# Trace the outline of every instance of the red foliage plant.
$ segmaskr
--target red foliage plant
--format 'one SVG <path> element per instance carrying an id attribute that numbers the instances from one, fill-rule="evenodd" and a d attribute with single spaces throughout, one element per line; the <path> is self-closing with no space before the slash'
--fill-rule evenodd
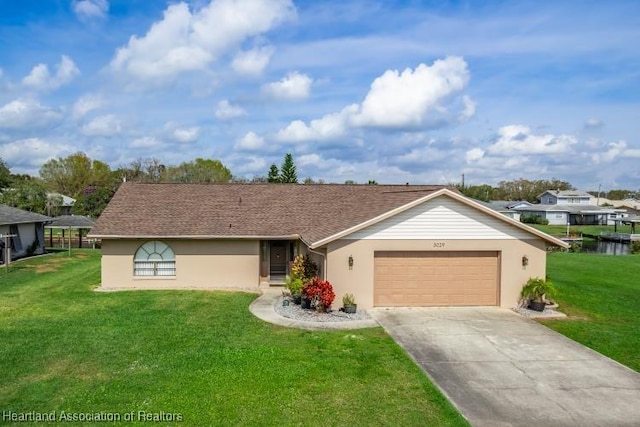
<path id="1" fill-rule="evenodd" d="M 336 297 L 332 286 L 329 281 L 325 281 L 315 277 L 312 281 L 306 284 L 303 289 L 303 293 L 306 297 L 315 301 L 317 308 L 327 310 L 331 305 Z"/>

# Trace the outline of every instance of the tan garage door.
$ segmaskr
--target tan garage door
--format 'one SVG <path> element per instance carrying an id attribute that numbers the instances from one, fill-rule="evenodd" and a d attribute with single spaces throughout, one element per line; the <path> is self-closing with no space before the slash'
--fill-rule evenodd
<path id="1" fill-rule="evenodd" d="M 453 252 L 376 252 L 374 266 L 374 306 L 384 307 L 397 306 L 489 306 L 498 305 L 498 252 L 493 251 Z"/>

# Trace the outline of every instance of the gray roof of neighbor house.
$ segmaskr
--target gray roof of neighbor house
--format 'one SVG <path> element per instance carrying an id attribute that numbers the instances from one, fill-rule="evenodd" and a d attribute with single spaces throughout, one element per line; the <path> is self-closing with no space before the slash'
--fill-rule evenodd
<path id="1" fill-rule="evenodd" d="M 557 212 L 567 212 L 571 214 L 590 214 L 599 213 L 603 214 L 608 213 L 612 213 L 615 211 L 619 211 L 619 209 L 605 208 L 592 205 L 582 204 L 536 204 L 529 206 L 517 207 L 513 209 L 522 212 L 540 212 L 544 211 Z"/>
<path id="2" fill-rule="evenodd" d="M 0 204 L 0 225 L 30 223 L 46 222 L 51 220 L 51 218 L 47 216 L 19 209 L 12 207 L 6 205 Z"/>
<path id="3" fill-rule="evenodd" d="M 561 197 L 589 197 L 589 198 L 593 197 L 592 195 L 586 192 L 581 191 L 577 190 L 547 190 L 536 197 L 541 198 L 544 194 L 548 193 Z"/>
<path id="4" fill-rule="evenodd" d="M 313 185 L 283 184 L 157 184 L 123 183 L 96 223 L 89 235 L 93 237 L 201 237 L 240 237 L 281 238 L 297 236 L 308 242 L 314 242 L 359 224 L 444 188 L 458 191 L 450 187 L 433 185 L 335 185 L 331 184 Z"/>
<path id="5" fill-rule="evenodd" d="M 62 215 L 57 217 L 56 217 L 48 224 L 47 224 L 46 228 L 61 228 L 84 229 L 90 229 L 94 226 L 95 222 L 94 220 L 88 217 L 80 215 Z"/>
<path id="6" fill-rule="evenodd" d="M 528 205 L 533 205 L 526 201 L 511 201 L 497 200 L 495 201 L 487 201 L 489 202 L 481 201 L 477 201 L 480 203 L 492 209 L 497 211 L 501 211 L 514 210 L 516 206 L 524 203 Z"/>

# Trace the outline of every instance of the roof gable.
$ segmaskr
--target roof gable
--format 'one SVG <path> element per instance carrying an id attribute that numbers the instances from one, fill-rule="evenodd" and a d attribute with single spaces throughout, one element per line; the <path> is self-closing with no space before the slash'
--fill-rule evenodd
<path id="1" fill-rule="evenodd" d="M 346 236 L 342 239 L 405 239 L 409 240 L 422 239 L 529 239 L 536 237 L 528 232 L 486 214 L 486 213 L 448 197 L 439 197 L 427 201 L 370 226 Z"/>
<path id="2" fill-rule="evenodd" d="M 485 237 L 473 236 L 472 238 L 540 238 L 554 245 L 568 247 L 566 243 L 549 235 L 503 215 L 479 203 L 465 197 L 458 193 L 445 188 L 430 194 L 384 214 L 316 242 L 310 246 L 319 247 L 342 238 L 367 238 L 367 236 L 390 236 L 411 225 L 416 226 L 420 224 L 424 227 L 424 219 L 434 220 L 440 216 L 440 219 L 448 213 L 464 219 L 465 227 L 472 228 L 482 223 L 480 234 L 493 237 Z M 430 224 L 428 230 L 419 230 L 418 233 L 434 232 L 443 235 L 451 235 L 450 231 L 439 230 Z M 435 199 L 442 198 L 452 199 L 453 203 L 445 202 L 435 203 Z M 504 223 L 518 230 L 509 231 L 505 228 Z M 426 207 L 415 209 L 413 208 L 429 203 Z M 408 231 L 403 230 L 401 234 L 408 235 Z M 432 212 L 433 207 L 442 206 Z M 480 215 L 484 215 L 484 219 L 480 221 Z M 427 238 L 434 238 L 432 234 Z M 369 226 L 371 230 L 365 231 Z"/>

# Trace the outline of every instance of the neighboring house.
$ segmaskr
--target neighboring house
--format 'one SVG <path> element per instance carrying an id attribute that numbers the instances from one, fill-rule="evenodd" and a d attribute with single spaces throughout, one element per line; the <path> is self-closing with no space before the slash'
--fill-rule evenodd
<path id="1" fill-rule="evenodd" d="M 345 293 L 354 293 L 358 307 L 468 305 L 512 307 L 517 304 L 522 285 L 531 277 L 545 277 L 547 246 L 569 247 L 564 242 L 504 216 L 462 195 L 454 189 L 442 186 L 248 184 L 155 184 L 123 183 L 96 223 L 88 237 L 102 239 L 102 287 L 115 289 L 214 288 L 258 290 L 262 286 L 281 282 L 296 254 L 310 254 L 320 267 L 320 275 L 333 283 L 337 304 Z"/>
<path id="2" fill-rule="evenodd" d="M 546 218 L 550 225 L 565 225 L 568 223 L 571 225 L 610 225 L 619 224 L 621 220 L 627 216 L 625 209 L 600 207 L 595 204 L 597 199 L 588 193 L 574 190 L 548 190 L 538 196 L 541 203 L 539 204 L 527 206 L 521 206 L 516 209 L 524 215 L 531 215 Z"/>
<path id="3" fill-rule="evenodd" d="M 540 200 L 540 204 L 555 205 L 571 205 L 575 204 L 588 205 L 592 204 L 595 205 L 595 198 L 590 194 L 585 192 L 574 190 L 548 190 L 536 197 Z"/>
<path id="4" fill-rule="evenodd" d="M 478 201 L 489 208 L 501 213 L 501 214 L 517 221 L 520 221 L 521 213 L 515 208 L 523 207 L 527 207 L 533 205 L 529 202 L 525 201 L 488 201 L 490 202 Z"/>
<path id="5" fill-rule="evenodd" d="M 77 200 L 71 197 L 58 193 L 51 192 L 46 194 L 49 200 L 58 199 L 62 202 L 58 207 L 58 211 L 60 216 L 65 215 L 71 215 L 73 206 Z"/>
<path id="6" fill-rule="evenodd" d="M 28 255 L 40 254 L 44 253 L 44 224 L 52 219 L 46 216 L 30 212 L 0 204 L 0 241 L 0 262 L 5 263 L 5 241 L 7 241 L 11 249 L 11 260 Z M 3 236 L 12 236 L 7 239 Z"/>

